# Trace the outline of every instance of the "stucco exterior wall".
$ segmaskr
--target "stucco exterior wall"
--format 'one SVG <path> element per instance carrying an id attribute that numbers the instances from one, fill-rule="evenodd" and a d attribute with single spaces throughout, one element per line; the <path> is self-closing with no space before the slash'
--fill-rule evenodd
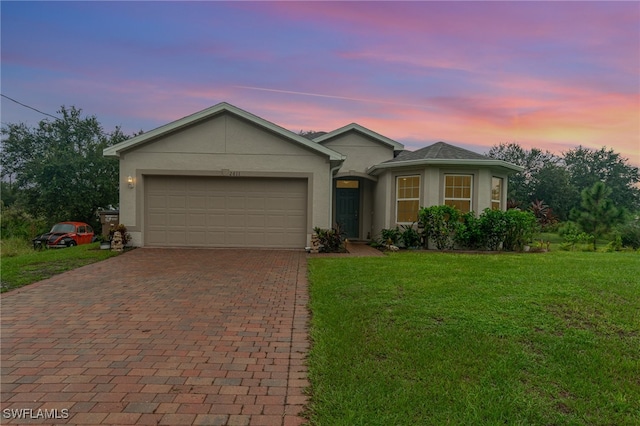
<path id="1" fill-rule="evenodd" d="M 372 237 L 379 237 L 381 229 L 397 227 L 395 205 L 396 207 L 396 178 L 402 176 L 419 175 L 421 180 L 420 201 L 420 207 L 444 204 L 445 174 L 465 174 L 473 176 L 472 209 L 478 214 L 487 208 L 491 208 L 491 193 L 492 177 L 498 177 L 503 179 L 503 184 L 501 204 L 502 209 L 506 211 L 507 189 L 508 174 L 488 168 L 442 167 L 424 167 L 426 168 L 386 170 L 378 175 L 378 181 L 374 190 L 374 211 L 372 223 Z"/>
<path id="2" fill-rule="evenodd" d="M 392 204 L 391 185 L 391 172 L 385 171 L 378 176 L 378 180 L 373 191 L 374 193 L 372 223 L 372 238 L 379 238 L 381 230 L 389 227 L 391 220 L 390 208 L 389 205 Z"/>
<path id="3" fill-rule="evenodd" d="M 332 183 L 329 170 L 330 166 L 328 159 L 306 148 L 233 115 L 224 113 L 131 150 L 122 155 L 120 161 L 120 221 L 129 228 L 134 246 L 143 244 L 142 232 L 144 228 L 144 176 L 153 174 L 160 175 L 236 176 L 267 177 L 307 177 L 309 182 L 308 193 L 308 242 L 314 226 L 328 228 L 331 224 L 330 202 Z M 134 179 L 134 189 L 129 188 L 127 182 L 128 175 Z"/>
<path id="4" fill-rule="evenodd" d="M 352 131 L 322 143 L 324 146 L 347 156 L 345 161 L 339 171 L 340 174 L 347 175 L 351 170 L 360 173 L 365 173 L 367 169 L 375 165 L 393 158 L 393 148 L 383 144 L 355 131 Z"/>

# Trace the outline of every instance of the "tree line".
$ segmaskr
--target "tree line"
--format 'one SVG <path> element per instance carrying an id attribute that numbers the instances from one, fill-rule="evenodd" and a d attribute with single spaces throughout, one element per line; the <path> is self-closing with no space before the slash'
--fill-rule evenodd
<path id="1" fill-rule="evenodd" d="M 608 197 L 615 207 L 630 212 L 640 212 L 640 172 L 638 168 L 630 164 L 628 160 L 612 149 L 604 147 L 596 150 L 580 146 L 569 150 L 560 155 L 534 148 L 528 150 L 515 143 L 501 143 L 492 147 L 485 155 L 523 167 L 524 171 L 511 175 L 508 180 L 508 206 L 524 209 L 542 205 L 548 206 L 557 220 L 564 221 L 572 219 L 572 211 L 579 210 L 583 201 L 582 195 L 583 191 L 592 189 L 597 182 L 602 182 L 607 189 Z"/>

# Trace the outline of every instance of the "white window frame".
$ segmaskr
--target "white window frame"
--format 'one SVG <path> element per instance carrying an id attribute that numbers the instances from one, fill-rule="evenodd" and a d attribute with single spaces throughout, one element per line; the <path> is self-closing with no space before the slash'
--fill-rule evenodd
<path id="1" fill-rule="evenodd" d="M 469 212 L 474 211 L 473 206 L 474 182 L 474 174 L 456 173 L 448 173 L 444 175 L 443 201 L 444 205 L 448 201 L 469 201 Z M 469 198 L 465 198 L 447 197 L 447 177 L 470 177 L 470 193 Z"/>
<path id="2" fill-rule="evenodd" d="M 398 206 L 400 201 L 417 201 L 420 207 L 420 200 L 421 180 L 421 176 L 418 174 L 408 175 L 396 176 L 396 191 L 395 212 L 396 224 L 411 224 L 418 221 L 418 209 L 416 212 L 416 220 L 412 222 L 400 222 L 398 214 Z M 418 197 L 402 198 L 399 195 L 399 185 L 400 179 L 405 179 L 407 178 L 418 178 Z"/>
<path id="3" fill-rule="evenodd" d="M 502 200 L 502 194 L 504 186 L 504 178 L 496 176 L 492 176 L 491 187 L 491 207 L 493 210 L 493 204 L 496 203 L 498 204 L 498 210 L 502 210 L 503 205 Z M 500 184 L 500 189 L 497 200 L 493 198 L 494 193 L 493 188 L 494 186 L 493 181 L 494 179 L 498 180 Z"/>

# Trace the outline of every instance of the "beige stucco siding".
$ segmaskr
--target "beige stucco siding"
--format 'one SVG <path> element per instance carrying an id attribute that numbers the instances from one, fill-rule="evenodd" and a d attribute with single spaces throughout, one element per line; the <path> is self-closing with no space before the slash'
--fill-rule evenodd
<path id="1" fill-rule="evenodd" d="M 152 175 L 219 176 L 290 178 L 305 178 L 308 182 L 309 210 L 308 232 L 309 238 L 314 226 L 330 227 L 329 201 L 331 192 L 330 166 L 327 158 L 309 149 L 259 127 L 254 124 L 230 114 L 222 114 L 127 151 L 120 158 L 120 207 L 120 221 L 129 228 L 135 245 L 142 245 L 144 224 L 144 177 Z M 135 180 L 135 187 L 131 190 L 126 183 L 129 175 Z"/>
<path id="2" fill-rule="evenodd" d="M 374 192 L 374 211 L 372 219 L 373 228 L 372 233 L 372 238 L 379 238 L 381 229 L 390 228 L 391 218 L 390 204 L 392 203 L 391 186 L 391 172 L 385 171 L 378 176 L 378 179 Z"/>
<path id="3" fill-rule="evenodd" d="M 378 180 L 374 193 L 374 212 L 372 224 L 372 233 L 373 237 L 379 237 L 381 229 L 392 228 L 398 225 L 396 218 L 396 178 L 400 176 L 420 175 L 420 207 L 444 204 L 445 174 L 465 174 L 473 176 L 472 209 L 478 214 L 487 208 L 491 208 L 491 191 L 492 177 L 498 177 L 503 179 L 503 186 L 501 203 L 502 209 L 506 209 L 508 174 L 488 168 L 452 167 L 426 167 L 419 169 L 409 168 L 383 171 L 378 176 Z"/>
<path id="4" fill-rule="evenodd" d="M 339 172 L 340 174 L 346 175 L 351 171 L 363 173 L 372 166 L 383 162 L 393 158 L 393 148 L 378 141 L 376 141 L 356 131 L 352 131 L 322 143 L 324 146 L 347 156 Z"/>

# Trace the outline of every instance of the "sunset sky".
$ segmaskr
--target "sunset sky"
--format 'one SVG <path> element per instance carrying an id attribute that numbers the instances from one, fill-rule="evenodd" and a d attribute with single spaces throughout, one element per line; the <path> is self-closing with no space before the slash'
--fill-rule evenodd
<path id="1" fill-rule="evenodd" d="M 330 130 L 355 122 L 415 149 L 441 140 L 483 153 L 499 142 L 516 142 L 526 148 L 536 147 L 560 153 L 581 144 L 590 148 L 610 147 L 640 167 L 640 2 L 140 2 L 1 2 L 1 94 L 52 115 L 63 105 L 75 106 L 98 118 L 108 132 L 118 125 L 127 133 L 147 131 L 220 102 L 225 101 L 293 131 Z M 2 123 L 24 122 L 33 126 L 46 116 L 2 97 Z"/>

